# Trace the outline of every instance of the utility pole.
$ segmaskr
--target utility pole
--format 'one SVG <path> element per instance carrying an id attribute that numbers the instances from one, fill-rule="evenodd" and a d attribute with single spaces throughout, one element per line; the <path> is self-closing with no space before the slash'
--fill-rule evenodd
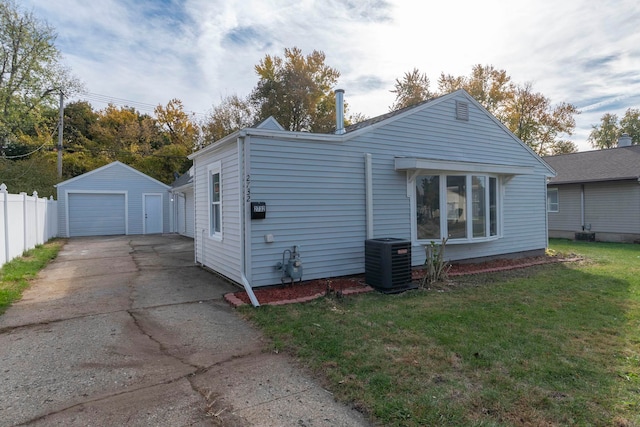
<path id="1" fill-rule="evenodd" d="M 57 158 L 57 170 L 58 178 L 61 179 L 62 177 L 62 162 L 63 140 L 63 129 L 64 107 L 64 93 L 60 89 L 59 102 L 59 122 L 58 135 Z"/>

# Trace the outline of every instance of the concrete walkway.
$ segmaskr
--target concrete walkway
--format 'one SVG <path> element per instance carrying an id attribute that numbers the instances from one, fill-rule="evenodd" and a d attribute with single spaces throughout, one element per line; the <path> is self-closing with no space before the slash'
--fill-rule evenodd
<path id="1" fill-rule="evenodd" d="M 128 236 L 70 239 L 54 262 L 44 270 L 23 297 L 0 318 L 0 426 L 28 425 L 45 426 L 208 426 L 364 426 L 368 424 L 359 413 L 335 402 L 331 394 L 309 377 L 286 356 L 269 353 L 260 333 L 245 322 L 221 299 L 224 294 L 237 288 L 193 264 L 193 240 L 175 235 L 163 236 Z"/>

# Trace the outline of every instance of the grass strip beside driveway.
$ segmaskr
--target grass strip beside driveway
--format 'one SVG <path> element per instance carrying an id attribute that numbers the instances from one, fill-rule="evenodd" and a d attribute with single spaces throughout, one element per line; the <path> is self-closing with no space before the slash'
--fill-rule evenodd
<path id="1" fill-rule="evenodd" d="M 56 258 L 57 254 L 64 244 L 64 240 L 59 239 L 55 239 L 46 243 L 24 253 L 23 256 L 16 258 L 0 267 L 0 315 L 2 315 L 13 302 L 20 299 L 24 290 L 29 286 L 29 281 L 37 276 L 38 272 L 48 264 L 52 259 Z"/>
<path id="2" fill-rule="evenodd" d="M 585 256 L 588 261 L 571 264 L 555 264 L 508 272 L 461 277 L 444 290 L 414 291 L 398 295 L 369 294 L 341 299 L 325 298 L 304 304 L 241 309 L 244 313 L 272 337 L 274 350 L 292 352 L 321 377 L 340 400 L 351 403 L 384 426 L 453 425 L 485 426 L 536 425 L 640 425 L 640 245 L 574 242 L 553 240 L 550 248 L 565 253 L 573 252 Z"/>

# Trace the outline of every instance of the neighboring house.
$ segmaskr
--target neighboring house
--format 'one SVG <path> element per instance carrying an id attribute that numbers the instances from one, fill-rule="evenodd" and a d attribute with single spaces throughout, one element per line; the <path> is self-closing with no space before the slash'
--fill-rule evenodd
<path id="1" fill-rule="evenodd" d="M 547 164 L 468 94 L 460 91 L 342 129 L 342 91 L 336 91 L 338 129 L 334 135 L 286 131 L 271 117 L 258 126 L 236 132 L 190 155 L 194 165 L 196 261 L 247 287 L 280 284 L 282 273 L 275 267 L 298 246 L 305 280 L 363 273 L 365 268 L 365 239 L 389 237 L 410 240 L 412 249 L 412 265 L 417 266 L 425 262 L 425 245 L 448 236 L 446 255 L 449 261 L 542 254 L 547 246 L 546 201 L 546 179 L 554 174 Z"/>
<path id="2" fill-rule="evenodd" d="M 193 166 L 187 172 L 177 178 L 171 185 L 171 189 L 173 208 L 173 231 L 185 236 L 194 238 L 194 223 L 195 219 L 194 214 L 193 172 Z"/>
<path id="3" fill-rule="evenodd" d="M 116 161 L 92 171 L 57 184 L 59 233 L 60 237 L 166 233 L 170 232 L 170 201 L 169 186 L 148 176 L 125 164 Z"/>
<path id="4" fill-rule="evenodd" d="M 622 144 L 616 148 L 545 157 L 544 160 L 556 170 L 557 176 L 548 182 L 548 212 L 549 236 L 574 239 L 576 237 L 594 239 L 600 241 L 634 242 L 640 240 L 640 145 L 630 145 L 629 139 L 622 137 Z"/>

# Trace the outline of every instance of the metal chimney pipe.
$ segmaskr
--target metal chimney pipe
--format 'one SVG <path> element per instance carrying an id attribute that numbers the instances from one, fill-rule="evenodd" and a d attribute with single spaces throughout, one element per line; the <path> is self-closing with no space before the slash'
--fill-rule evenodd
<path id="1" fill-rule="evenodd" d="M 617 146 L 620 147 L 628 147 L 632 145 L 632 139 L 626 132 L 619 137 Z"/>
<path id="2" fill-rule="evenodd" d="M 335 134 L 341 135 L 345 133 L 344 124 L 344 89 L 335 89 L 336 109 L 336 129 Z"/>

